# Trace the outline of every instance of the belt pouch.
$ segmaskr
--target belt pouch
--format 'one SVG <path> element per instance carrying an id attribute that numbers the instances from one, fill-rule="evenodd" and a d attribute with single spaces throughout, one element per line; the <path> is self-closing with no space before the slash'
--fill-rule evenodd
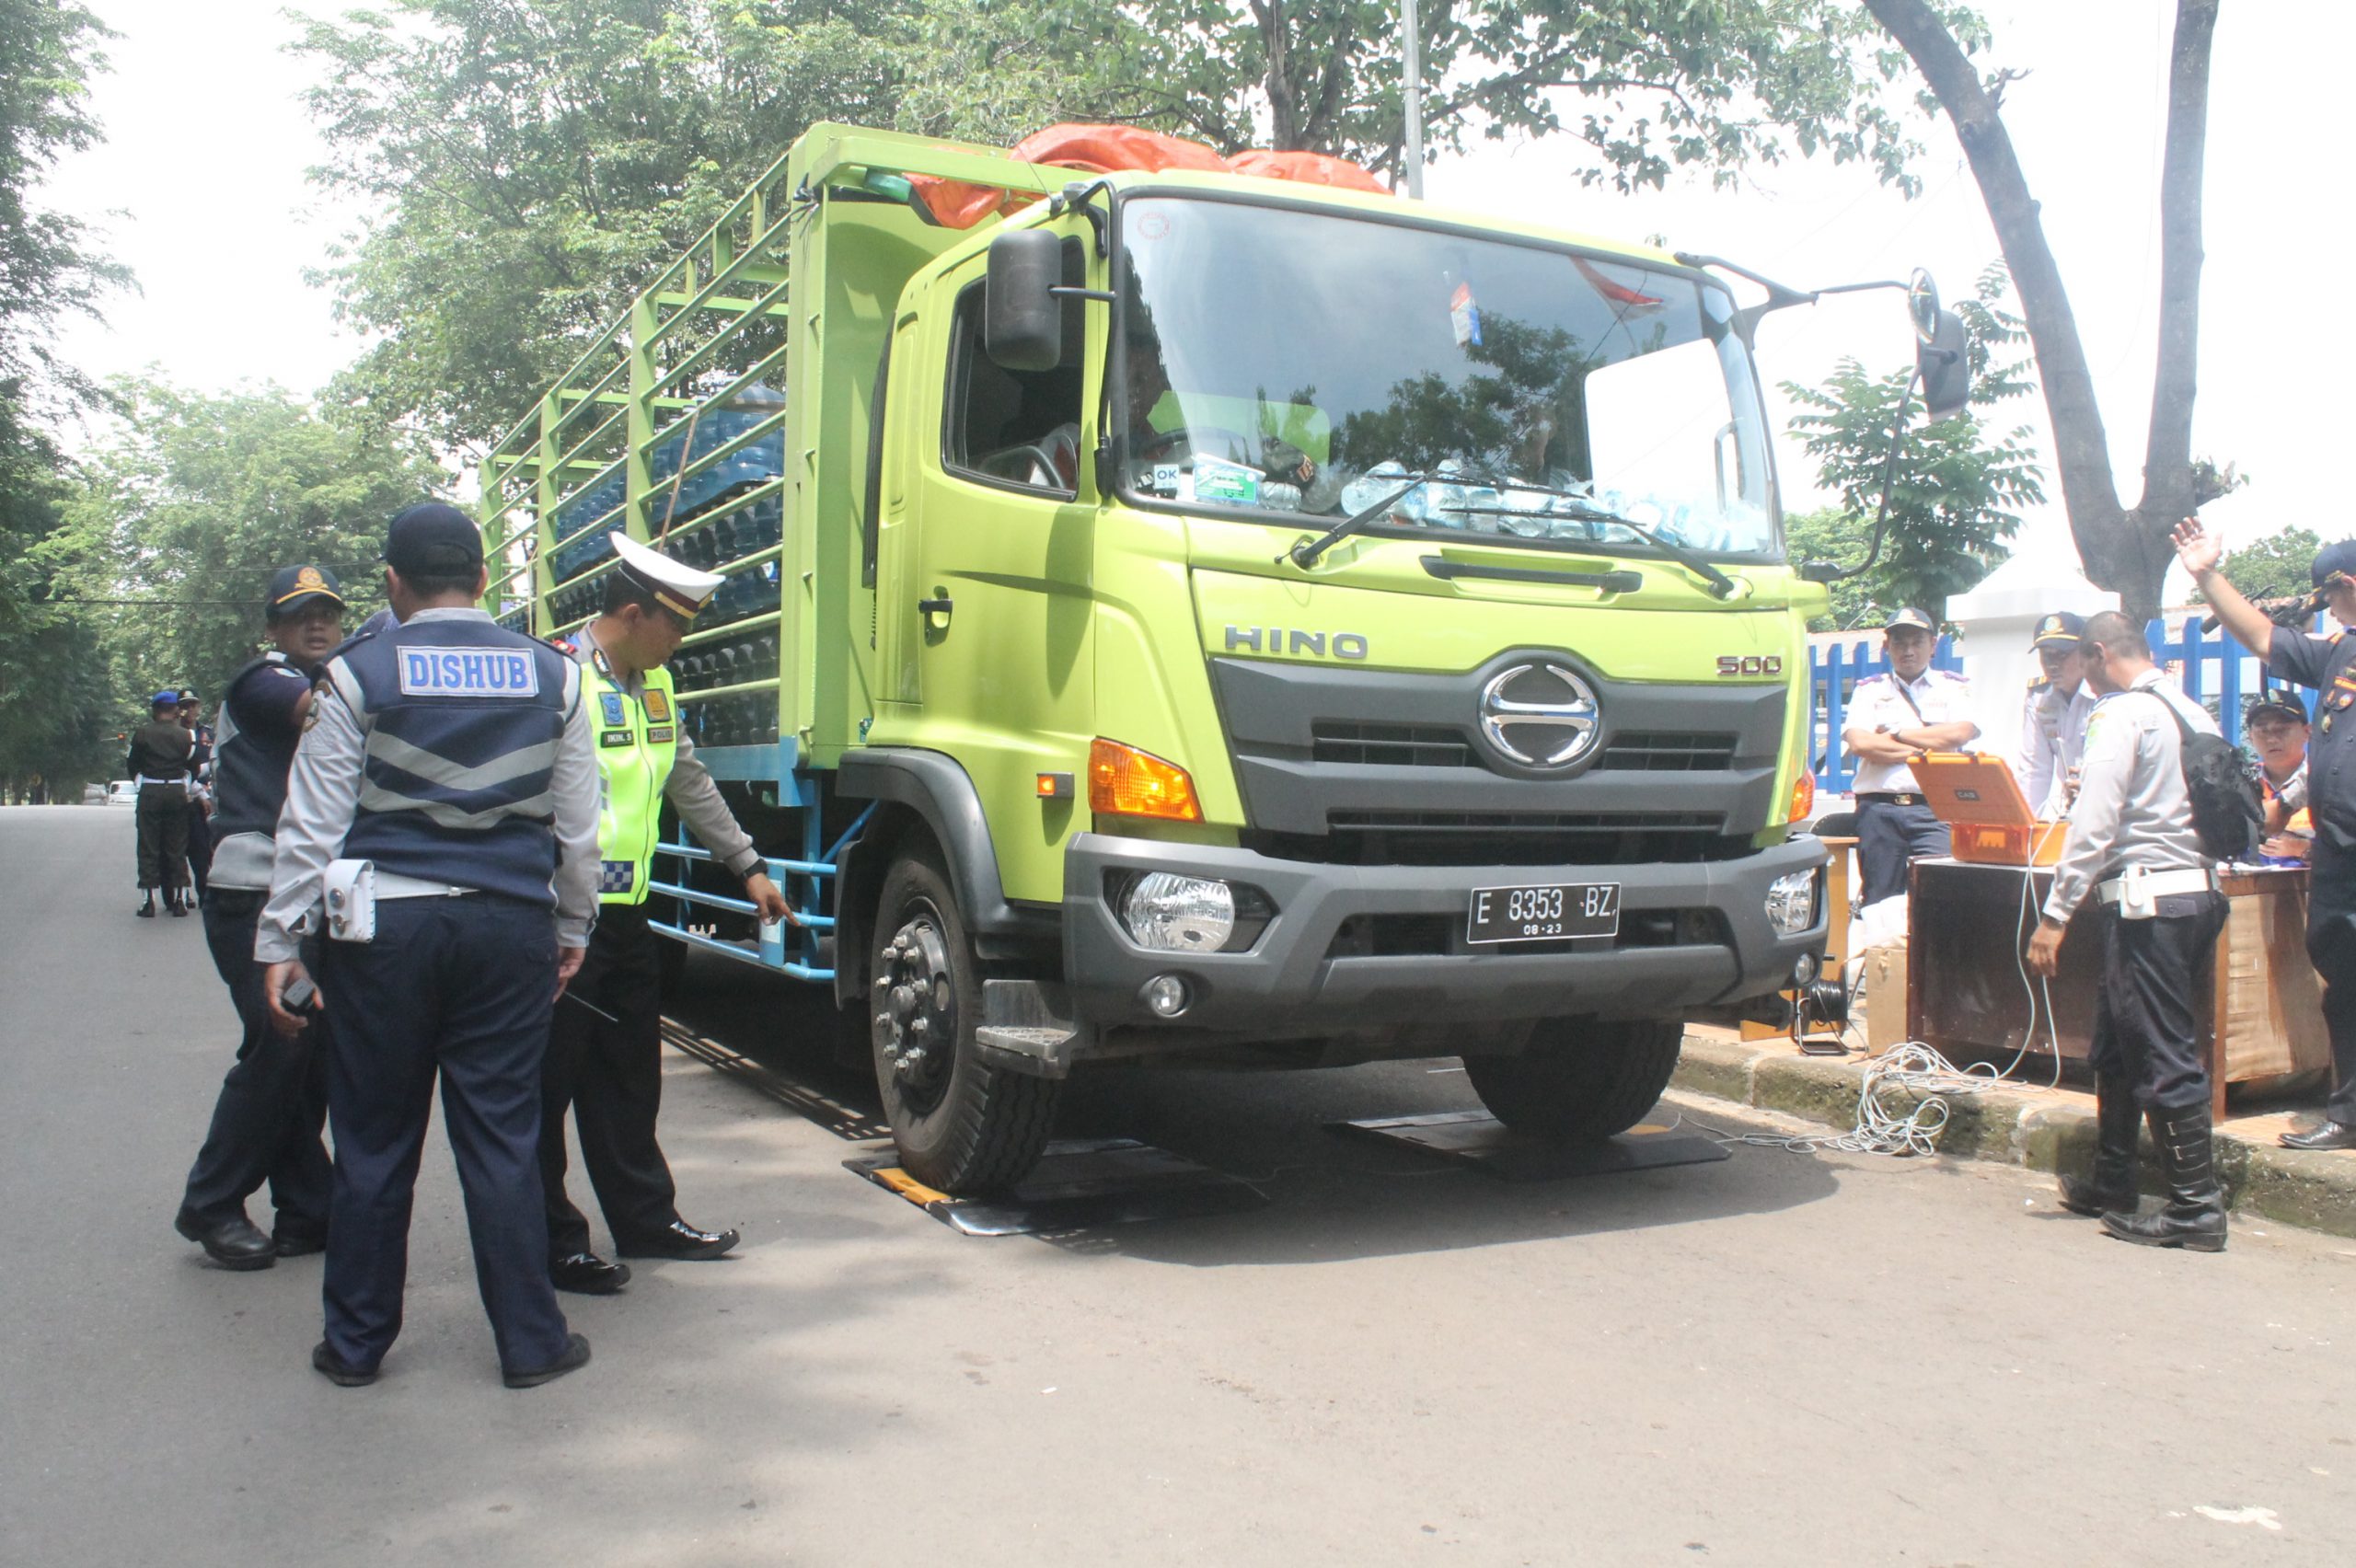
<path id="1" fill-rule="evenodd" d="M 327 934 L 330 940 L 353 943 L 372 943 L 375 926 L 375 870 L 372 860 L 346 859 L 330 861 L 323 875 L 323 893 L 328 922 Z"/>

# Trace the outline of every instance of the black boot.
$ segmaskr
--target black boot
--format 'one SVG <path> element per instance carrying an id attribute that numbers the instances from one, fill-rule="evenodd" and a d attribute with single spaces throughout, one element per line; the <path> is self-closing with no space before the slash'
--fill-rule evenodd
<path id="1" fill-rule="evenodd" d="M 2096 1217 L 2108 1211 L 2133 1212 L 2137 1203 L 2136 1160 L 2138 1131 L 2142 1117 L 2127 1080 L 2104 1074 L 2097 1078 L 2097 1148 L 2089 1176 L 2084 1180 L 2064 1176 L 2059 1180 L 2059 1200 L 2064 1210 Z"/>
<path id="2" fill-rule="evenodd" d="M 184 917 L 189 912 L 180 889 L 173 888 L 166 891 L 166 905 L 167 913 L 173 917 Z"/>
<path id="3" fill-rule="evenodd" d="M 2206 1105 L 2173 1110 L 2154 1109 L 2151 1119 L 2165 1177 L 2166 1192 L 2164 1203 L 2151 1214 L 2115 1212 L 2103 1215 L 2104 1228 L 2114 1237 L 2139 1244 L 2219 1252 L 2226 1247 L 2227 1220 L 2223 1191 L 2215 1173 L 2210 1109 Z"/>
<path id="4" fill-rule="evenodd" d="M 134 912 L 137 917 L 146 918 L 153 918 L 156 913 L 154 889 L 146 889 L 144 894 L 144 901 L 141 906 Z"/>

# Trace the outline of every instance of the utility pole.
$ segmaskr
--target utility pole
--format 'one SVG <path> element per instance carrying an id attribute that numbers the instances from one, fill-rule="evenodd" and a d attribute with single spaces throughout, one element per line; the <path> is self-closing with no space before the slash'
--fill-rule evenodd
<path id="1" fill-rule="evenodd" d="M 1406 165 L 1406 189 L 1410 199 L 1422 200 L 1424 192 L 1421 56 L 1417 0 L 1402 0 L 1402 25 L 1403 37 L 1404 158 Z"/>

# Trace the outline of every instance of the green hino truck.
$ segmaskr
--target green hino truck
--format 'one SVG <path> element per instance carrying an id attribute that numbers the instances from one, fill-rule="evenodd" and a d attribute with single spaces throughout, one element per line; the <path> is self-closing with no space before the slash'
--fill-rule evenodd
<path id="1" fill-rule="evenodd" d="M 1072 173 L 973 147 L 820 124 L 601 335 L 482 466 L 482 519 L 496 564 L 486 606 L 517 629 L 560 635 L 598 611 L 615 530 L 729 577 L 673 663 L 682 724 L 760 841 L 798 918 L 764 928 L 697 845 L 666 829 L 656 923 L 677 940 L 829 987 L 875 1075 L 906 1170 L 948 1192 L 1007 1186 L 1038 1159 L 1067 1076 L 1101 1062 L 1156 1058 L 1268 1067 L 1460 1055 L 1481 1098 L 1508 1125 L 1562 1138 L 1603 1138 L 1639 1121 L 1670 1078 L 1687 1016 L 1768 997 L 1812 974 L 1827 933 L 1822 847 L 1796 827 L 1812 799 L 1804 625 L 1827 593 L 1785 560 L 1748 310 L 1695 259 L 1353 190 L 1207 172 Z M 939 180 L 1011 193 L 975 227 L 935 222 L 924 195 Z"/>

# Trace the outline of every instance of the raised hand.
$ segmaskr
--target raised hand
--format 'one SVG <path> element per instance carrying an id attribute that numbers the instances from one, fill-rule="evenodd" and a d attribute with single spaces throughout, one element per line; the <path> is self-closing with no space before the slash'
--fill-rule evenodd
<path id="1" fill-rule="evenodd" d="M 2197 517 L 2187 517 L 2175 526 L 2171 536 L 2180 562 L 2188 572 L 2196 578 L 2206 572 L 2216 570 L 2223 559 L 2223 542 L 2220 536 L 2208 531 Z"/>

